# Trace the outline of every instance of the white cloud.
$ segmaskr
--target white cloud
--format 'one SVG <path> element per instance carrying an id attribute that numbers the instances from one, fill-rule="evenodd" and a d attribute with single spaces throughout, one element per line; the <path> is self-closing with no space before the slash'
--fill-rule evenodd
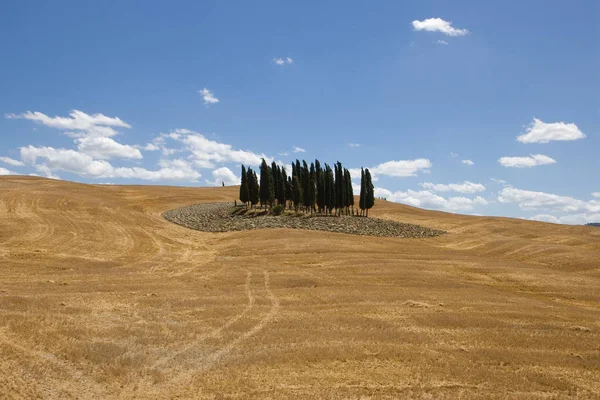
<path id="1" fill-rule="evenodd" d="M 207 183 L 217 186 L 221 186 L 223 182 L 226 185 L 240 185 L 240 180 L 229 168 L 225 167 L 221 167 L 212 171 L 212 176 L 213 174 L 214 181 Z"/>
<path id="2" fill-rule="evenodd" d="M 556 163 L 557 161 L 545 155 L 538 154 L 536 155 L 531 155 L 528 157 L 501 157 L 498 161 L 502 166 L 507 167 L 512 167 L 521 168 L 552 164 Z"/>
<path id="3" fill-rule="evenodd" d="M 523 210 L 534 210 L 541 209 L 551 211 L 556 211 L 568 213 L 600 213 L 600 201 L 596 200 L 586 201 L 579 200 L 572 197 L 553 194 L 542 192 L 523 190 L 511 187 L 505 187 L 499 192 L 498 201 L 502 203 L 515 203 Z"/>
<path id="4" fill-rule="evenodd" d="M 153 171 L 138 167 L 115 167 L 105 160 L 96 160 L 87 154 L 68 149 L 57 149 L 50 147 L 35 147 L 30 145 L 21 149 L 21 157 L 24 162 L 35 167 L 41 173 L 47 176 L 52 176 L 53 171 L 64 171 L 92 178 L 124 178 L 148 180 L 196 180 L 201 176 L 198 172 L 192 169 L 187 162 L 181 160 L 167 161 L 163 162 L 160 170 Z"/>
<path id="5" fill-rule="evenodd" d="M 394 177 L 406 177 L 415 176 L 420 172 L 427 173 L 432 166 L 430 160 L 426 159 L 416 159 L 414 160 L 406 160 L 390 161 L 380 164 L 377 166 L 369 169 L 372 175 L 375 174 L 384 175 Z"/>
<path id="6" fill-rule="evenodd" d="M 542 222 L 559 223 L 560 223 L 560 219 L 552 215 L 546 214 L 540 214 L 530 218 L 530 220 L 538 221 Z"/>
<path id="7" fill-rule="evenodd" d="M 193 131 L 185 129 L 179 129 L 163 136 L 183 143 L 191 154 L 190 158 L 199 168 L 212 168 L 218 163 L 234 162 L 252 166 L 259 166 L 263 157 L 270 163 L 272 159 L 263 154 L 257 154 L 250 151 L 240 150 L 233 149 L 232 145 L 221 143 L 208 139 L 203 135 Z"/>
<path id="8" fill-rule="evenodd" d="M 507 182 L 505 180 L 493 178 L 491 178 L 489 179 L 499 184 L 503 184 L 501 185 L 507 184 Z"/>
<path id="9" fill-rule="evenodd" d="M 535 117 L 533 121 L 528 127 L 526 133 L 517 137 L 517 141 L 524 143 L 547 143 L 551 141 L 571 141 L 586 138 L 586 135 L 573 123 L 555 122 L 557 123 L 545 123 Z"/>
<path id="10" fill-rule="evenodd" d="M 465 159 L 467 160 L 462 160 L 462 163 L 466 165 L 470 166 L 474 165 L 474 162 L 471 160 Z"/>
<path id="11" fill-rule="evenodd" d="M 86 137 L 75 139 L 79 151 L 99 159 L 110 159 L 115 157 L 119 158 L 142 159 L 143 157 L 140 151 L 132 146 L 120 144 L 111 138 L 107 137 L 89 136 Z"/>
<path id="12" fill-rule="evenodd" d="M 452 153 L 451 151 L 450 156 L 454 158 L 459 156 L 458 155 L 458 154 L 453 152 Z"/>
<path id="13" fill-rule="evenodd" d="M 0 167 L 0 175 L 16 175 L 16 173 L 4 168 Z"/>
<path id="14" fill-rule="evenodd" d="M 306 150 L 302 148 L 295 146 L 294 146 L 292 150 L 293 153 L 302 153 L 306 152 Z"/>
<path id="15" fill-rule="evenodd" d="M 595 192 L 591 194 L 593 197 L 600 198 L 600 192 Z"/>
<path id="16" fill-rule="evenodd" d="M 291 57 L 287 56 L 289 57 L 281 58 L 282 57 L 275 58 L 274 57 L 273 62 L 277 65 L 293 64 L 294 62 L 294 61 Z"/>
<path id="17" fill-rule="evenodd" d="M 448 45 L 448 42 L 444 40 L 438 40 L 435 42 L 434 43 L 442 45 Z"/>
<path id="18" fill-rule="evenodd" d="M 6 118 L 13 119 L 24 119 L 31 120 L 49 127 L 64 130 L 78 130 L 85 131 L 99 126 L 110 127 L 117 127 L 130 128 L 131 126 L 117 117 L 108 117 L 102 114 L 95 114 L 89 115 L 84 112 L 78 110 L 74 110 L 69 113 L 71 118 L 63 117 L 50 117 L 40 112 L 34 112 L 28 111 L 21 114 L 6 114 Z"/>
<path id="19" fill-rule="evenodd" d="M 10 115 L 9 118 L 14 118 L 31 120 L 49 127 L 65 131 L 64 134 L 74 139 L 79 151 L 92 157 L 105 160 L 113 158 L 142 159 L 142 154 L 136 147 L 119 143 L 112 138 L 119 133 L 112 127 L 117 127 L 130 128 L 130 125 L 117 117 L 109 117 L 102 114 L 97 114 L 89 115 L 81 111 L 74 110 L 69 113 L 70 117 L 50 117 L 40 112 L 32 112 L 28 111 L 19 115 Z"/>
<path id="20" fill-rule="evenodd" d="M 348 143 L 348 146 L 351 148 L 359 148 L 361 145 L 357 143 Z"/>
<path id="21" fill-rule="evenodd" d="M 18 160 L 13 159 L 9 157 L 0 157 L 0 162 L 13 166 L 24 166 L 24 163 Z"/>
<path id="22" fill-rule="evenodd" d="M 143 150 L 148 151 L 156 151 L 160 150 L 160 148 L 157 144 L 153 143 L 149 143 L 142 147 L 141 147 Z"/>
<path id="23" fill-rule="evenodd" d="M 469 181 L 465 181 L 464 183 L 456 184 L 435 184 L 426 182 L 419 185 L 425 189 L 429 189 L 438 192 L 444 192 L 453 191 L 461 193 L 473 193 L 482 192 L 486 190 L 485 186 L 479 183 L 473 183 Z"/>
<path id="24" fill-rule="evenodd" d="M 483 206 L 488 204 L 487 200 L 480 196 L 474 198 L 460 197 L 452 197 L 446 198 L 429 191 L 416 191 L 412 190 L 392 192 L 383 188 L 375 188 L 375 196 L 385 198 L 389 201 L 401 203 L 417 207 L 428 208 L 451 211 L 470 211 L 476 206 Z"/>
<path id="25" fill-rule="evenodd" d="M 579 214 L 575 214 L 558 217 L 548 214 L 542 214 L 536 215 L 530 218 L 530 220 L 545 222 L 564 224 L 579 225 L 596 222 L 596 223 L 600 222 L 600 213 L 581 213 Z"/>
<path id="26" fill-rule="evenodd" d="M 202 95 L 204 102 L 205 105 L 217 103 L 219 102 L 219 98 L 214 97 L 213 93 L 212 93 L 209 89 L 205 88 L 201 90 L 198 92 Z"/>
<path id="27" fill-rule="evenodd" d="M 412 25 L 415 31 L 422 31 L 439 32 L 449 36 L 463 36 L 468 34 L 470 32 L 466 29 L 457 29 L 452 26 L 452 22 L 446 21 L 440 18 L 430 18 L 422 21 L 416 20 L 412 21 Z"/>

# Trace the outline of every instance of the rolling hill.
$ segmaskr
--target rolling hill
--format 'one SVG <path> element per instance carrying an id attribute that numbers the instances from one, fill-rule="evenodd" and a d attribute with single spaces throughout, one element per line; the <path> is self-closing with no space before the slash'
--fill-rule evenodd
<path id="1" fill-rule="evenodd" d="M 600 230 L 591 227 L 559 225 L 513 219 L 456 215 L 377 201 L 372 216 L 444 230 L 449 234 L 427 239 L 376 238 L 315 231 L 271 229 L 222 233 L 197 232 L 166 221 L 161 213 L 188 204 L 235 200 L 237 187 L 200 188 L 88 185 L 31 177 L 0 176 L 0 392 L 8 398 L 355 398 L 505 398 L 592 397 L 600 393 Z"/>

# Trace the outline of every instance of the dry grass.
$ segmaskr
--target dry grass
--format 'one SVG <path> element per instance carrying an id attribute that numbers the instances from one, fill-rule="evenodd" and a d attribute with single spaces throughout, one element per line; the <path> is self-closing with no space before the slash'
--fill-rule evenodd
<path id="1" fill-rule="evenodd" d="M 233 200 L 237 188 L 198 189 L 133 186 L 93 186 L 25 177 L 0 177 L 0 398 L 309 398 L 593 398 L 600 393 L 600 229 L 562 226 L 499 218 L 468 217 L 428 211 L 379 201 L 372 215 L 446 230 L 450 234 L 430 239 L 371 238 L 313 231 L 273 230 L 211 234 L 189 230 L 161 219 L 163 211 L 191 203 Z"/>

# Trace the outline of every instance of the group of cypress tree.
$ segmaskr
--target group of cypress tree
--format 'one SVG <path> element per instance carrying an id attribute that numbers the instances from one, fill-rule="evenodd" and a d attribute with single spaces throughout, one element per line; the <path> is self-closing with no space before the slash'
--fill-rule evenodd
<path id="1" fill-rule="evenodd" d="M 260 185 L 257 178 L 256 173 L 242 164 L 240 194 L 240 199 L 244 204 L 254 206 L 260 202 L 261 207 L 280 205 L 284 208 L 288 207 L 297 211 L 334 215 L 354 215 L 354 197 L 350 173 L 339 161 L 333 165 L 333 169 L 326 163 L 323 168 L 318 160 L 308 165 L 306 161 L 292 163 L 292 175 L 288 177 L 285 169 L 273 162 L 270 167 L 263 158 L 260 168 Z M 374 190 L 369 169 L 361 169 L 360 214 L 368 216 L 368 210 L 373 207 L 375 202 Z"/>
<path id="2" fill-rule="evenodd" d="M 249 203 L 254 207 L 259 201 L 260 196 L 259 189 L 259 184 L 256 173 L 250 168 L 246 169 L 242 164 L 241 180 L 240 193 L 239 197 L 242 202 L 247 205 Z"/>

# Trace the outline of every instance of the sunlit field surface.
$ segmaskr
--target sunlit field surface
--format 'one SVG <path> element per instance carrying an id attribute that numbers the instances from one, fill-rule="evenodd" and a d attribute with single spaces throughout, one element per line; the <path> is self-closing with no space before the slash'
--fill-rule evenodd
<path id="1" fill-rule="evenodd" d="M 232 201 L 237 197 L 237 187 L 185 188 L 150 186 L 95 186 L 36 178 L 0 176 L 0 398 L 289 398 L 597 398 L 600 391 L 600 228 L 565 226 L 513 219 L 464 216 L 418 209 L 378 200 L 369 215 L 448 231 L 446 235 L 423 239 L 378 238 L 316 231 L 273 229 L 208 234 L 166 222 L 161 213 L 181 206 L 205 202 Z"/>

